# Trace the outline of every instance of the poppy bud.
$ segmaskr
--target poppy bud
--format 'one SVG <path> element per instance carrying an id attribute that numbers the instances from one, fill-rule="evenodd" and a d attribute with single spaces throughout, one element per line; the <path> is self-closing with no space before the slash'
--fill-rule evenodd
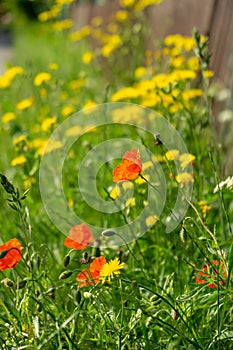
<path id="1" fill-rule="evenodd" d="M 109 237 L 116 235 L 116 231 L 115 231 L 111 229 L 107 229 L 103 231 L 102 232 L 102 236 Z"/>
<path id="2" fill-rule="evenodd" d="M 72 274 L 74 272 L 71 270 L 66 270 L 68 271 L 63 271 L 59 276 L 59 278 L 60 280 L 69 278 Z"/>
<path id="3" fill-rule="evenodd" d="M 77 290 L 75 293 L 75 299 L 76 303 L 80 304 L 82 297 L 80 290 Z"/>
<path id="4" fill-rule="evenodd" d="M 131 283 L 131 285 L 133 289 L 137 289 L 138 287 L 137 281 L 136 280 L 132 280 Z"/>
<path id="5" fill-rule="evenodd" d="M 3 259 L 7 254 L 9 250 L 2 250 L 0 253 L 0 259 Z"/>
<path id="6" fill-rule="evenodd" d="M 90 261 L 90 257 L 89 259 L 88 253 L 86 250 L 83 254 L 83 257 L 79 260 L 81 264 L 88 264 Z"/>
<path id="7" fill-rule="evenodd" d="M 63 260 L 63 266 L 66 267 L 69 265 L 70 261 L 70 255 L 66 255 Z"/>
<path id="8" fill-rule="evenodd" d="M 11 279 L 7 278 L 5 278 L 0 282 L 3 284 L 7 287 L 13 287 L 14 283 Z"/>
<path id="9" fill-rule="evenodd" d="M 18 281 L 15 285 L 15 288 L 19 290 L 19 289 L 23 289 L 26 285 L 28 281 L 29 280 L 26 279 Z"/>

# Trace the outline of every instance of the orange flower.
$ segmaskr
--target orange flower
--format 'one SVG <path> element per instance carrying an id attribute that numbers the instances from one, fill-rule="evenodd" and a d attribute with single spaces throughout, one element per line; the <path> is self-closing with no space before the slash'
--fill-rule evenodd
<path id="1" fill-rule="evenodd" d="M 119 182 L 127 180 L 132 180 L 136 179 L 142 170 L 142 163 L 140 159 L 140 154 L 138 149 L 132 149 L 132 150 L 125 153 L 122 159 L 122 163 L 118 165 L 117 166 L 113 171 L 113 181 L 115 182 Z"/>
<path id="2" fill-rule="evenodd" d="M 15 267 L 19 261 L 21 257 L 21 252 L 23 249 L 18 240 L 19 239 L 14 238 L 12 239 L 0 246 L 0 251 L 3 256 L 0 260 L 0 270 L 4 270 L 6 269 Z M 5 251 L 5 255 L 4 253 Z"/>
<path id="3" fill-rule="evenodd" d="M 226 281 L 228 275 L 223 264 L 220 265 L 220 262 L 217 260 L 212 260 L 211 264 L 206 264 L 202 266 L 201 271 L 198 272 L 198 276 L 196 278 L 196 282 L 199 284 L 203 284 L 207 283 L 206 287 L 211 288 L 218 288 L 218 282 L 220 286 L 227 282 Z M 218 279 L 219 281 L 216 280 Z"/>
<path id="4" fill-rule="evenodd" d="M 105 257 L 101 256 L 93 260 L 93 261 L 90 265 L 89 269 L 85 269 L 77 275 L 77 279 L 79 287 L 81 288 L 83 287 L 92 285 L 92 286 L 100 282 L 100 277 L 99 279 L 100 272 L 106 261 Z"/>
<path id="5" fill-rule="evenodd" d="M 80 250 L 84 249 L 95 240 L 92 233 L 85 223 L 78 225 L 76 225 L 69 230 L 69 236 L 65 239 L 64 244 L 66 247 L 71 248 L 78 250 Z"/>

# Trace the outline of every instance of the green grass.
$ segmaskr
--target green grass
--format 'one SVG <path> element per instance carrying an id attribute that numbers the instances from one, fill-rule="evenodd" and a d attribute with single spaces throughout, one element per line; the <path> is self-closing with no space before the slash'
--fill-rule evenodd
<path id="1" fill-rule="evenodd" d="M 1 217 L 0 228 L 2 244 L 16 237 L 24 248 L 21 259 L 15 267 L 0 271 L 1 288 L 0 293 L 0 349 L 98 349 L 135 350 L 179 349 L 232 350 L 232 284 L 230 276 L 232 265 L 232 189 L 224 187 L 221 193 L 214 193 L 214 186 L 229 175 L 222 176 L 222 166 L 218 159 L 224 160 L 224 155 L 216 144 L 208 118 L 210 114 L 209 80 L 205 89 L 201 75 L 209 53 L 204 51 L 196 79 L 177 81 L 166 87 L 149 89 L 157 95 L 164 94 L 168 100 L 176 89 L 179 93 L 173 96 L 173 103 L 181 103 L 182 109 L 174 113 L 164 101 L 146 110 L 143 118 L 122 107 L 123 118 L 131 116 L 129 122 L 104 125 L 82 135 L 72 146 L 66 156 L 62 170 L 62 189 L 74 212 L 86 223 L 100 230 L 128 225 L 145 210 L 148 193 L 153 193 L 153 204 L 144 219 L 156 214 L 164 195 L 160 176 L 164 178 L 166 188 L 164 208 L 157 222 L 151 226 L 140 221 L 133 234 L 140 237 L 125 244 L 127 230 L 120 235 L 117 246 L 108 245 L 108 241 L 117 237 L 100 237 L 100 246 L 89 246 L 85 249 L 90 257 L 104 256 L 108 262 L 118 256 L 126 265 L 111 281 L 79 288 L 76 279 L 77 274 L 88 266 L 80 263 L 84 250 L 72 250 L 64 246 L 65 236 L 49 217 L 42 203 L 39 182 L 39 172 L 42 164 L 41 156 L 33 143 L 37 139 L 47 141 L 57 126 L 70 118 L 62 113 L 64 106 L 72 106 L 80 119 L 80 126 L 91 124 L 108 113 L 103 105 L 97 110 L 81 111 L 87 101 L 91 100 L 98 104 L 111 102 L 111 96 L 125 86 L 130 86 L 138 89 L 134 71 L 136 67 L 145 66 L 148 70 L 145 80 L 152 80 L 151 76 L 162 73 L 170 74 L 174 69 L 165 56 L 148 64 L 139 40 L 129 47 L 130 26 L 125 26 L 120 34 L 124 43 L 108 58 L 101 56 L 99 46 L 94 51 L 96 56 L 91 64 L 85 65 L 82 61 L 82 55 L 86 52 L 92 50 L 90 42 L 84 40 L 75 44 L 68 40 L 66 32 L 58 33 L 53 31 L 51 24 L 28 23 L 19 18 L 15 31 L 14 48 L 14 64 L 24 67 L 24 75 L 17 77 L 8 89 L 0 89 L 1 115 L 10 112 L 16 113 L 16 119 L 6 124 L 1 121 L 0 140 L 1 164 L 0 172 L 13 184 L 14 188 L 1 176 L 0 199 Z M 114 206 L 111 190 L 115 185 L 112 179 L 112 170 L 120 163 L 125 151 L 121 142 L 111 144 L 99 153 L 97 147 L 103 143 L 117 138 L 130 140 L 128 144 L 139 148 L 143 164 L 150 159 L 152 166 L 142 171 L 143 176 L 150 175 L 148 181 L 141 184 L 135 180 L 131 181 L 133 189 L 124 189 L 124 183 L 120 183 L 119 210 L 110 214 L 86 201 L 79 187 L 78 176 L 83 159 L 91 151 L 93 156 L 85 165 L 85 193 L 92 199 L 91 179 L 96 176 L 96 189 L 102 200 Z M 150 111 L 159 112 L 175 127 L 188 149 L 195 157 L 192 167 L 180 168 L 180 160 L 169 160 L 166 147 L 176 134 L 164 128 L 161 137 L 165 144 L 157 145 L 153 136 L 158 126 L 156 119 L 149 120 Z M 48 162 L 47 183 L 48 201 L 57 181 L 57 165 L 63 155 L 62 148 L 43 156 Z M 188 210 L 172 232 L 166 233 L 166 225 L 172 217 L 171 210 L 175 203 L 178 191 L 182 194 L 182 200 L 189 203 Z M 174 178 L 185 170 L 194 177 L 192 199 L 186 197 L 185 186 Z M 50 201 L 65 223 L 64 227 L 72 228 L 68 208 L 62 207 L 59 195 Z M 203 96 L 187 102 L 181 99 L 182 93 L 192 88 L 203 89 Z M 41 72 L 51 72 L 51 80 L 39 87 L 34 86 L 34 77 Z M 34 103 L 29 109 L 20 111 L 15 107 L 19 100 L 34 96 Z M 195 278 L 203 271 L 213 276 L 205 284 L 198 284 Z M 26 163 L 13 167 L 11 160 L 20 155 L 26 156 Z M 71 81 L 85 79 L 85 85 L 74 89 L 69 88 Z M 42 128 L 44 121 L 56 116 L 56 124 L 47 129 Z M 135 98 L 122 96 L 122 100 L 127 103 L 142 103 L 139 96 Z M 26 141 L 15 145 L 12 141 L 21 134 L 26 135 Z M 123 58 L 130 54 L 132 47 L 139 52 L 129 62 Z M 142 130 L 136 125 L 140 120 L 149 127 L 149 131 Z M 126 200 L 133 197 L 136 205 L 124 207 Z M 104 155 L 108 155 L 96 170 L 97 159 Z M 58 70 L 49 70 L 49 63 L 58 63 Z M 205 200 L 211 208 L 204 210 L 200 200 Z M 58 139 L 65 142 L 65 133 L 61 131 Z M 23 193 L 30 186 L 30 192 L 21 200 Z M 207 288 L 209 283 L 215 283 L 215 288 Z M 140 234 L 147 225 L 146 234 Z M 215 265 L 214 260 L 220 261 L 220 266 Z M 224 270 L 228 272 L 228 278 L 223 274 Z M 145 88 L 143 97 L 149 92 Z M 195 52 L 187 53 L 187 58 Z M 162 43 L 161 52 L 166 45 Z M 135 21 L 142 20 L 136 16 Z"/>

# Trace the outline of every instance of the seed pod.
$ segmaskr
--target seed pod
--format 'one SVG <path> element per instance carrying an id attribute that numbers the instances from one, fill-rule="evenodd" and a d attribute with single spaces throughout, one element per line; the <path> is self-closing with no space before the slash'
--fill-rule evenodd
<path id="1" fill-rule="evenodd" d="M 75 294 L 74 298 L 76 303 L 80 304 L 82 297 L 80 290 L 77 290 L 75 293 Z"/>
<path id="2" fill-rule="evenodd" d="M 63 271 L 59 276 L 59 278 L 60 280 L 69 278 L 72 274 L 74 272 L 71 270 L 66 270 L 68 271 Z"/>

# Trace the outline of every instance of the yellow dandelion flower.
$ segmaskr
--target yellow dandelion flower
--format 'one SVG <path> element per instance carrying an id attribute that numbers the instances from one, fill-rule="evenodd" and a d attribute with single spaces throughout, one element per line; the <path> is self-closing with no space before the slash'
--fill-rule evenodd
<path id="1" fill-rule="evenodd" d="M 13 144 L 15 145 L 23 141 L 26 141 L 26 135 L 21 135 L 19 136 L 15 138 L 14 137 Z"/>
<path id="2" fill-rule="evenodd" d="M 40 149 L 40 154 L 38 149 L 38 154 L 42 155 L 45 154 L 49 153 L 55 150 L 59 149 L 63 147 L 63 143 L 61 141 L 57 140 L 55 140 L 51 139 L 44 147 Z"/>
<path id="3" fill-rule="evenodd" d="M 210 78 L 214 76 L 214 72 L 210 70 L 205 70 L 203 73 L 204 78 L 206 79 Z"/>
<path id="4" fill-rule="evenodd" d="M 87 81 L 83 78 L 79 78 L 81 79 L 73 80 L 69 83 L 69 88 L 72 90 L 78 90 L 84 86 L 85 86 L 86 82 Z"/>
<path id="5" fill-rule="evenodd" d="M 155 215 L 150 215 L 152 216 L 148 216 L 146 219 L 146 224 L 148 228 L 150 228 L 154 226 L 155 224 L 159 219 L 159 217 Z"/>
<path id="6" fill-rule="evenodd" d="M 127 8 L 133 7 L 136 2 L 136 0 L 120 0 L 120 5 L 123 7 L 127 7 L 125 8 L 129 7 Z"/>
<path id="7" fill-rule="evenodd" d="M 180 154 L 179 159 L 181 164 L 181 168 L 184 170 L 187 166 L 188 165 L 192 163 L 195 159 L 196 157 L 194 155 L 187 153 L 185 153 L 181 155 Z"/>
<path id="8" fill-rule="evenodd" d="M 113 187 L 109 194 L 110 197 L 115 200 L 116 199 L 118 198 L 121 192 L 119 186 L 117 185 Z"/>
<path id="9" fill-rule="evenodd" d="M 51 74 L 46 72 L 42 72 L 38 74 L 37 74 L 34 79 L 34 84 L 35 86 L 39 86 L 51 80 Z"/>
<path id="10" fill-rule="evenodd" d="M 52 125 L 56 123 L 56 117 L 50 117 L 52 118 L 47 118 L 42 122 L 41 129 L 46 132 L 47 131 L 51 128 Z"/>
<path id="11" fill-rule="evenodd" d="M 25 156 L 20 156 L 16 157 L 11 161 L 11 165 L 14 166 L 21 165 L 25 163 L 26 163 L 27 160 Z"/>
<path id="12" fill-rule="evenodd" d="M 24 185 L 26 188 L 30 188 L 35 182 L 36 184 L 36 180 L 35 177 L 31 177 L 29 178 L 24 181 Z"/>
<path id="13" fill-rule="evenodd" d="M 58 32 L 65 31 L 63 30 L 70 29 L 72 27 L 73 23 L 74 22 L 70 19 L 69 18 L 62 20 L 58 21 L 53 24 L 53 29 Z"/>
<path id="14" fill-rule="evenodd" d="M 50 70 L 57 70 L 59 67 L 57 63 L 50 63 L 48 67 Z"/>
<path id="15" fill-rule="evenodd" d="M 141 11 L 145 9 L 147 7 L 154 4 L 158 4 L 162 2 L 162 0 L 139 0 L 136 4 L 135 8 L 137 11 Z"/>
<path id="16" fill-rule="evenodd" d="M 202 200 L 198 202 L 198 204 L 201 208 L 203 215 L 206 216 L 211 209 L 211 206 L 207 205 L 207 202 L 204 200 Z"/>
<path id="17" fill-rule="evenodd" d="M 35 98 L 32 97 L 24 99 L 17 103 L 16 108 L 19 110 L 25 110 L 29 108 L 33 105 L 34 101 L 34 99 Z"/>
<path id="18" fill-rule="evenodd" d="M 147 71 L 145 67 L 141 66 L 139 67 L 137 67 L 134 72 L 134 77 L 137 79 L 142 77 L 146 75 L 147 73 Z"/>
<path id="19" fill-rule="evenodd" d="M 68 204 L 70 208 L 73 208 L 74 206 L 74 200 L 71 198 L 68 199 Z"/>
<path id="20" fill-rule="evenodd" d="M 123 22 L 127 20 L 129 16 L 129 12 L 124 10 L 120 10 L 116 12 L 116 20 L 120 22 Z"/>
<path id="21" fill-rule="evenodd" d="M 71 105 L 66 105 L 68 106 L 64 106 L 61 111 L 61 113 L 64 117 L 68 117 L 70 115 L 75 112 L 75 108 Z"/>
<path id="22" fill-rule="evenodd" d="M 187 101 L 188 100 L 195 98 L 200 97 L 203 95 L 203 91 L 200 89 L 188 89 L 190 90 L 183 91 L 182 95 L 183 99 Z"/>
<path id="23" fill-rule="evenodd" d="M 93 59 L 94 55 L 94 53 L 89 51 L 90 52 L 85 52 L 83 56 L 82 57 L 82 62 L 87 65 L 90 64 Z"/>
<path id="24" fill-rule="evenodd" d="M 178 159 L 179 159 L 179 150 L 174 150 L 176 149 L 168 151 L 167 151 L 165 155 L 166 160 L 172 161 Z"/>
<path id="25" fill-rule="evenodd" d="M 9 123 L 11 121 L 16 119 L 16 117 L 15 113 L 11 112 L 9 112 L 5 113 L 2 117 L 2 122 L 5 124 Z"/>
<path id="26" fill-rule="evenodd" d="M 100 16 L 96 16 L 94 17 L 93 17 L 91 21 L 91 26 L 92 24 L 95 28 L 96 27 L 100 26 L 103 22 L 103 18 Z"/>
<path id="27" fill-rule="evenodd" d="M 133 197 L 132 197 L 128 199 L 125 204 L 125 207 L 132 207 L 136 205 L 136 199 Z"/>
<path id="28" fill-rule="evenodd" d="M 189 185 L 189 183 L 193 183 L 194 181 L 192 174 L 185 172 L 181 173 L 176 176 L 176 181 L 181 184 L 181 187 Z"/>
<path id="29" fill-rule="evenodd" d="M 119 90 L 111 96 L 111 101 L 114 102 L 115 102 L 126 99 L 134 99 L 139 97 L 139 91 L 136 89 L 132 87 L 126 87 Z"/>
<path id="30" fill-rule="evenodd" d="M 187 62 L 189 69 L 196 71 L 198 71 L 200 68 L 200 66 L 198 57 L 190 57 L 187 61 Z"/>
<path id="31" fill-rule="evenodd" d="M 84 26 L 83 28 L 78 31 L 74 32 L 69 35 L 69 39 L 72 41 L 79 41 L 88 36 L 91 34 L 91 27 L 89 26 Z"/>
<path id="32" fill-rule="evenodd" d="M 115 275 L 119 275 L 120 273 L 120 269 L 124 268 L 124 262 L 121 263 L 118 257 L 104 264 L 101 270 L 99 275 L 99 279 L 103 281 L 101 282 L 110 281 L 114 276 Z"/>
<path id="33" fill-rule="evenodd" d="M 135 181 L 135 183 L 137 183 L 139 185 L 148 183 L 146 182 L 150 180 L 150 179 L 149 175 L 144 175 L 144 177 L 146 180 L 142 179 L 144 178 L 138 177 Z"/>
<path id="34" fill-rule="evenodd" d="M 85 114 L 92 113 L 95 107 L 96 110 L 98 107 L 97 103 L 92 100 L 87 100 L 83 107 L 83 111 Z"/>
<path id="35" fill-rule="evenodd" d="M 78 136 L 82 134 L 83 132 L 83 130 L 81 126 L 77 125 L 76 125 L 72 127 L 67 130 L 66 131 L 66 136 Z"/>

